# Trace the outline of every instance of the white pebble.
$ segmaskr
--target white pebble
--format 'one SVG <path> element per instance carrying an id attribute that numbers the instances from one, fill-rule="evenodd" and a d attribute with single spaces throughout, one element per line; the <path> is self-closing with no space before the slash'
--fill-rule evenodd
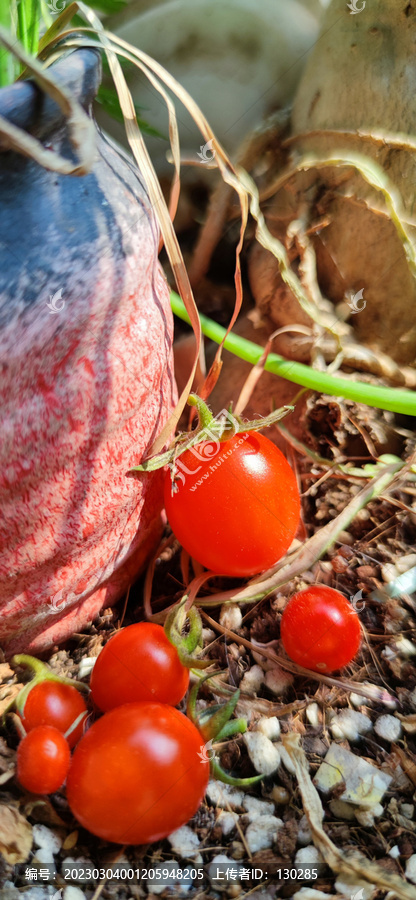
<path id="1" fill-rule="evenodd" d="M 52 854 L 57 854 L 62 846 L 62 841 L 59 835 L 52 831 L 46 826 L 42 824 L 34 824 L 32 830 L 33 841 L 36 847 L 44 848 L 50 850 Z"/>
<path id="2" fill-rule="evenodd" d="M 215 632 L 212 629 L 208 628 L 203 628 L 202 631 L 202 636 L 204 644 L 204 647 L 207 643 L 211 643 L 214 639 L 215 641 L 216 636 Z"/>
<path id="3" fill-rule="evenodd" d="M 64 889 L 63 896 L 63 900 L 85 900 L 85 894 L 79 887 L 71 885 L 67 885 Z"/>
<path id="4" fill-rule="evenodd" d="M 220 808 L 231 806 L 231 807 L 242 806 L 245 795 L 243 791 L 232 786 L 218 781 L 212 778 L 207 785 L 206 795 L 210 802 Z"/>
<path id="5" fill-rule="evenodd" d="M 321 854 L 317 848 L 312 844 L 305 847 L 301 847 L 296 853 L 294 863 L 295 861 L 295 865 L 307 864 L 316 865 L 323 864 L 324 860 Z"/>
<path id="6" fill-rule="evenodd" d="M 292 900 L 331 900 L 336 896 L 322 891 L 307 887 L 303 887 L 293 895 Z"/>
<path id="7" fill-rule="evenodd" d="M 408 699 L 412 708 L 412 709 L 416 710 L 416 686 L 410 694 Z"/>
<path id="8" fill-rule="evenodd" d="M 355 811 L 360 808 L 339 799 L 335 799 L 330 801 L 329 805 L 331 812 L 336 818 L 340 818 L 349 821 L 355 820 Z"/>
<path id="9" fill-rule="evenodd" d="M 36 850 L 35 855 L 36 860 L 40 863 L 44 865 L 54 864 L 54 856 L 50 849 L 45 847 L 41 847 Z"/>
<path id="10" fill-rule="evenodd" d="M 395 564 L 399 573 L 399 574 L 403 574 L 416 565 L 416 554 L 407 554 L 399 559 Z"/>
<path id="11" fill-rule="evenodd" d="M 307 706 L 306 711 L 306 717 L 310 725 L 316 729 L 319 725 L 319 707 L 317 703 L 313 702 Z"/>
<path id="12" fill-rule="evenodd" d="M 258 732 L 248 732 L 243 735 L 243 739 L 246 745 L 250 759 L 256 771 L 263 775 L 270 775 L 280 766 L 280 754 L 277 748 L 265 735 Z"/>
<path id="13" fill-rule="evenodd" d="M 296 852 L 294 861 L 296 865 L 302 865 L 312 863 L 310 864 L 321 865 L 325 862 L 319 850 L 318 850 L 312 843 L 304 847 L 299 848 Z"/>
<path id="14" fill-rule="evenodd" d="M 224 604 L 221 608 L 219 621 L 222 626 L 232 631 L 236 631 L 241 627 L 242 621 L 242 613 L 240 607 L 236 604 L 231 603 L 229 604 Z"/>
<path id="15" fill-rule="evenodd" d="M 335 882 L 335 889 L 341 894 L 343 898 L 356 898 L 356 900 L 369 900 L 374 896 L 375 886 L 367 881 L 345 882 L 339 877 Z"/>
<path id="16" fill-rule="evenodd" d="M 270 691 L 276 695 L 279 695 L 283 693 L 293 684 L 294 678 L 292 674 L 286 671 L 279 666 L 275 666 L 266 672 L 265 679 L 265 685 Z"/>
<path id="17" fill-rule="evenodd" d="M 413 818 L 415 808 L 413 804 L 405 803 L 401 803 L 400 808 L 401 814 L 406 818 L 410 820 L 414 819 Z"/>
<path id="18" fill-rule="evenodd" d="M 170 834 L 167 839 L 176 853 L 183 858 L 189 857 L 195 860 L 198 864 L 202 863 L 202 859 L 201 854 L 197 852 L 200 842 L 196 833 L 188 826 L 184 825 Z"/>
<path id="19" fill-rule="evenodd" d="M 273 802 L 263 800 L 259 798 L 248 795 L 246 795 L 243 802 L 243 806 L 247 813 L 249 818 L 249 821 L 252 822 L 261 816 L 269 816 L 274 814 L 275 806 Z"/>
<path id="20" fill-rule="evenodd" d="M 280 736 L 280 722 L 277 716 L 272 716 L 270 717 L 263 717 L 258 720 L 255 727 L 257 732 L 262 733 L 272 741 L 277 740 Z"/>
<path id="21" fill-rule="evenodd" d="M 353 692 L 349 694 L 349 699 L 351 703 L 355 708 L 359 708 L 364 705 L 367 706 L 372 706 L 373 701 L 366 697 L 357 693 Z M 364 681 L 362 686 L 370 685 L 371 688 L 371 682 Z"/>
<path id="22" fill-rule="evenodd" d="M 259 665 L 253 665 L 244 675 L 240 683 L 239 687 L 242 692 L 249 693 L 257 693 L 260 689 L 264 680 L 264 673 L 262 669 Z"/>
<path id="23" fill-rule="evenodd" d="M 373 828 L 375 820 L 374 817 L 374 808 L 364 809 L 366 808 L 357 808 L 355 811 L 355 817 L 359 824 L 365 828 Z"/>
<path id="24" fill-rule="evenodd" d="M 312 840 L 312 835 L 307 817 L 304 814 L 299 821 L 298 828 L 297 843 L 301 846 L 306 846 L 310 844 Z"/>
<path id="25" fill-rule="evenodd" d="M 51 896 L 47 887 L 31 886 L 24 894 L 20 894 L 21 897 L 24 897 L 24 900 L 50 900 Z M 83 900 L 85 900 L 85 895 L 83 895 Z M 4 900 L 2 892 L 2 900 Z"/>
<path id="26" fill-rule="evenodd" d="M 392 581 L 396 579 L 399 574 L 398 570 L 394 564 L 388 563 L 381 567 L 381 574 L 384 582 L 388 584 Z"/>
<path id="27" fill-rule="evenodd" d="M 231 833 L 236 826 L 240 816 L 236 813 L 228 811 L 221 811 L 218 816 L 216 822 L 220 827 L 223 835 L 226 836 Z"/>
<path id="28" fill-rule="evenodd" d="M 412 854 L 406 862 L 405 874 L 406 878 L 416 884 L 416 854 Z"/>
<path id="29" fill-rule="evenodd" d="M 22 895 L 20 890 L 10 881 L 6 880 L 3 884 L 2 891 L 2 900 L 21 900 Z"/>
<path id="30" fill-rule="evenodd" d="M 405 658 L 408 658 L 416 655 L 416 646 L 413 642 L 406 638 L 402 635 L 399 639 L 394 642 L 393 647 L 399 655 Z"/>
<path id="31" fill-rule="evenodd" d="M 85 677 L 89 677 L 95 664 L 97 657 L 86 657 L 81 660 L 78 669 L 78 679 L 81 679 Z"/>
<path id="32" fill-rule="evenodd" d="M 283 826 L 283 821 L 275 816 L 269 815 L 257 819 L 249 825 L 245 833 L 245 841 L 251 854 L 263 850 L 268 849 L 272 847 L 277 835 L 277 831 Z"/>
<path id="33" fill-rule="evenodd" d="M 388 854 L 391 858 L 396 859 L 402 854 L 398 845 L 394 845 L 388 852 Z"/>
<path id="34" fill-rule="evenodd" d="M 376 734 L 383 739 L 390 742 L 395 742 L 400 739 L 402 732 L 401 722 L 395 717 L 388 714 L 378 716 L 374 726 Z"/>
<path id="35" fill-rule="evenodd" d="M 368 733 L 373 727 L 370 719 L 364 714 L 352 709 L 347 708 L 341 710 L 331 721 L 330 727 L 333 737 L 339 740 L 357 741 L 361 735 Z"/>

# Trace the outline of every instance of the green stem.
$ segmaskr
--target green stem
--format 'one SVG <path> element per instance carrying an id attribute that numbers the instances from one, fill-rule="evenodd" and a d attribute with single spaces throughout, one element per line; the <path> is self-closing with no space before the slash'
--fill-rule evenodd
<path id="1" fill-rule="evenodd" d="M 211 411 L 207 405 L 198 395 L 194 394 L 190 394 L 188 398 L 188 404 L 197 408 L 198 415 L 199 419 L 199 427 L 202 429 L 209 429 L 214 422 L 214 418 Z"/>
<path id="2" fill-rule="evenodd" d="M 27 654 L 18 654 L 12 657 L 12 664 L 31 668 L 34 674 L 34 678 L 27 684 L 21 693 L 25 692 L 26 688 L 32 687 L 35 682 L 38 683 L 47 680 L 69 685 L 81 691 L 88 693 L 89 689 L 87 685 L 82 682 L 63 676 L 55 675 L 44 662 Z"/>
<path id="3" fill-rule="evenodd" d="M 270 353 L 265 363 L 264 369 L 299 385 L 334 396 L 347 398 L 377 408 L 412 415 L 416 415 L 416 393 L 410 391 L 367 384 L 359 381 L 354 382 L 318 371 L 306 365 L 288 360 L 274 353 Z M 238 357 L 255 365 L 261 358 L 264 348 L 231 332 L 224 341 L 224 347 Z M 217 343 L 222 343 L 227 329 L 200 313 L 199 317 L 203 334 Z M 189 323 L 189 318 L 181 298 L 173 290 L 170 295 L 172 311 L 181 319 Z"/>
<path id="4" fill-rule="evenodd" d="M 206 741 L 217 739 L 219 735 L 223 736 L 223 731 L 226 725 L 229 721 L 234 711 L 240 695 L 240 691 L 238 689 L 233 696 L 224 704 L 214 711 L 207 721 L 201 723 L 200 719 L 197 723 L 200 731 Z"/>
<path id="5" fill-rule="evenodd" d="M 29 37 L 28 29 L 27 12 L 27 0 L 20 0 L 17 10 L 18 14 L 18 25 L 17 36 L 20 42 L 24 49 L 28 52 L 30 44 Z"/>
<path id="6" fill-rule="evenodd" d="M 247 730 L 247 721 L 242 718 L 234 719 L 227 722 L 216 736 L 216 743 L 227 739 L 236 734 L 244 734 Z"/>
<path id="7" fill-rule="evenodd" d="M 248 787 L 257 783 L 262 780 L 265 776 L 261 775 L 254 776 L 247 778 L 239 778 L 232 776 L 222 768 L 215 758 L 210 761 L 212 775 L 218 780 L 224 783 L 239 787 Z"/>
<path id="8" fill-rule="evenodd" d="M 41 9 L 41 3 L 37 0 L 29 0 L 30 4 L 29 25 L 29 31 L 28 35 L 29 43 L 29 52 L 36 57 L 38 50 L 40 25 Z"/>
<path id="9" fill-rule="evenodd" d="M 19 65 L 13 54 L 0 43 L 0 88 L 7 86 L 13 83 L 19 72 Z M 12 34 L 15 34 L 17 23 L 17 17 L 16 0 L 11 0 L 11 2 L 0 0 L 0 26 L 3 27 Z"/>

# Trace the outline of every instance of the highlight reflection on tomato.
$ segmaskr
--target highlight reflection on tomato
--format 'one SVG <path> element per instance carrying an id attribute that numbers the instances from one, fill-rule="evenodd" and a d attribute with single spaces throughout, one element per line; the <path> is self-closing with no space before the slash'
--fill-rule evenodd
<path id="1" fill-rule="evenodd" d="M 176 483 L 177 490 L 172 493 L 171 472 L 165 473 L 165 509 L 173 532 L 190 555 L 209 569 L 222 574 L 238 577 L 249 577 L 274 565 L 287 551 L 297 531 L 300 513 L 300 499 L 295 475 L 283 454 L 269 439 L 258 433 L 242 433 L 219 443 L 205 442 L 180 455 Z"/>

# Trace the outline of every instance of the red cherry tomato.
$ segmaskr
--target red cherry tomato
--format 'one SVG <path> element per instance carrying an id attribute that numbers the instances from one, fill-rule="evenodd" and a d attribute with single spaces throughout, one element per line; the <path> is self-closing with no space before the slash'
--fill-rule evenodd
<path id="1" fill-rule="evenodd" d="M 343 594 L 327 586 L 315 585 L 296 593 L 283 611 L 280 630 L 284 648 L 288 656 L 297 664 L 318 672 L 329 673 L 339 669 L 351 662 L 358 650 L 361 642 L 360 622 L 356 611 Z"/>
<path id="2" fill-rule="evenodd" d="M 47 794 L 57 791 L 63 784 L 67 775 L 70 762 L 70 749 L 67 741 L 59 730 L 49 725 L 39 725 L 31 730 L 22 738 L 17 751 L 17 779 L 26 790 L 40 794 Z"/>
<path id="3" fill-rule="evenodd" d="M 292 542 L 298 526 L 300 513 L 300 499 L 295 476 L 285 457 L 269 439 L 258 433 L 244 433 L 223 442 L 205 442 L 179 456 L 176 483 L 177 490 L 172 493 L 170 470 L 165 473 L 165 509 L 173 532 L 190 555 L 209 569 L 222 574 L 239 577 L 252 576 L 274 565 L 285 553 Z"/>
<path id="4" fill-rule="evenodd" d="M 28 693 L 21 718 L 27 732 L 40 725 L 52 725 L 64 734 L 68 730 L 81 713 L 85 713 L 85 719 L 87 715 L 87 709 L 84 699 L 75 687 L 58 682 L 46 680 L 34 685 Z M 84 720 L 81 720 L 78 726 L 68 737 L 68 744 L 72 749 L 83 734 Z"/>
<path id="5" fill-rule="evenodd" d="M 197 810 L 205 793 L 209 775 L 209 763 L 204 752 L 204 740 L 192 722 L 172 706 L 157 703 L 137 702 L 114 708 L 94 723 L 75 748 L 68 775 L 66 791 L 69 804 L 76 819 L 88 830 L 99 837 L 116 843 L 141 844 L 162 839 L 187 822 Z"/>
<path id="6" fill-rule="evenodd" d="M 128 702 L 147 700 L 170 704 L 175 707 L 185 695 L 189 682 L 189 670 L 181 663 L 176 649 L 167 638 L 162 626 L 148 622 L 130 625 L 122 629 L 112 636 L 100 653 L 92 671 L 90 685 L 93 700 L 103 712 Z"/>

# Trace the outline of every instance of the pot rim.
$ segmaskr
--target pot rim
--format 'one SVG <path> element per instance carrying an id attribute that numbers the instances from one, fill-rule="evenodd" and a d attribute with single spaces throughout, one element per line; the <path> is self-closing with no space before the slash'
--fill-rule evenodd
<path id="1" fill-rule="evenodd" d="M 45 137 L 51 130 L 55 130 L 64 124 L 65 117 L 57 103 L 43 91 L 32 79 L 16 82 L 0 89 L 0 114 L 10 123 L 39 138 Z M 88 112 L 97 93 L 101 80 L 101 55 L 99 51 L 91 48 L 67 49 L 60 58 L 49 67 L 56 82 L 72 95 L 81 105 Z M 2 147 L 2 138 L 0 133 L 0 152 L 10 152 L 9 147 Z"/>

